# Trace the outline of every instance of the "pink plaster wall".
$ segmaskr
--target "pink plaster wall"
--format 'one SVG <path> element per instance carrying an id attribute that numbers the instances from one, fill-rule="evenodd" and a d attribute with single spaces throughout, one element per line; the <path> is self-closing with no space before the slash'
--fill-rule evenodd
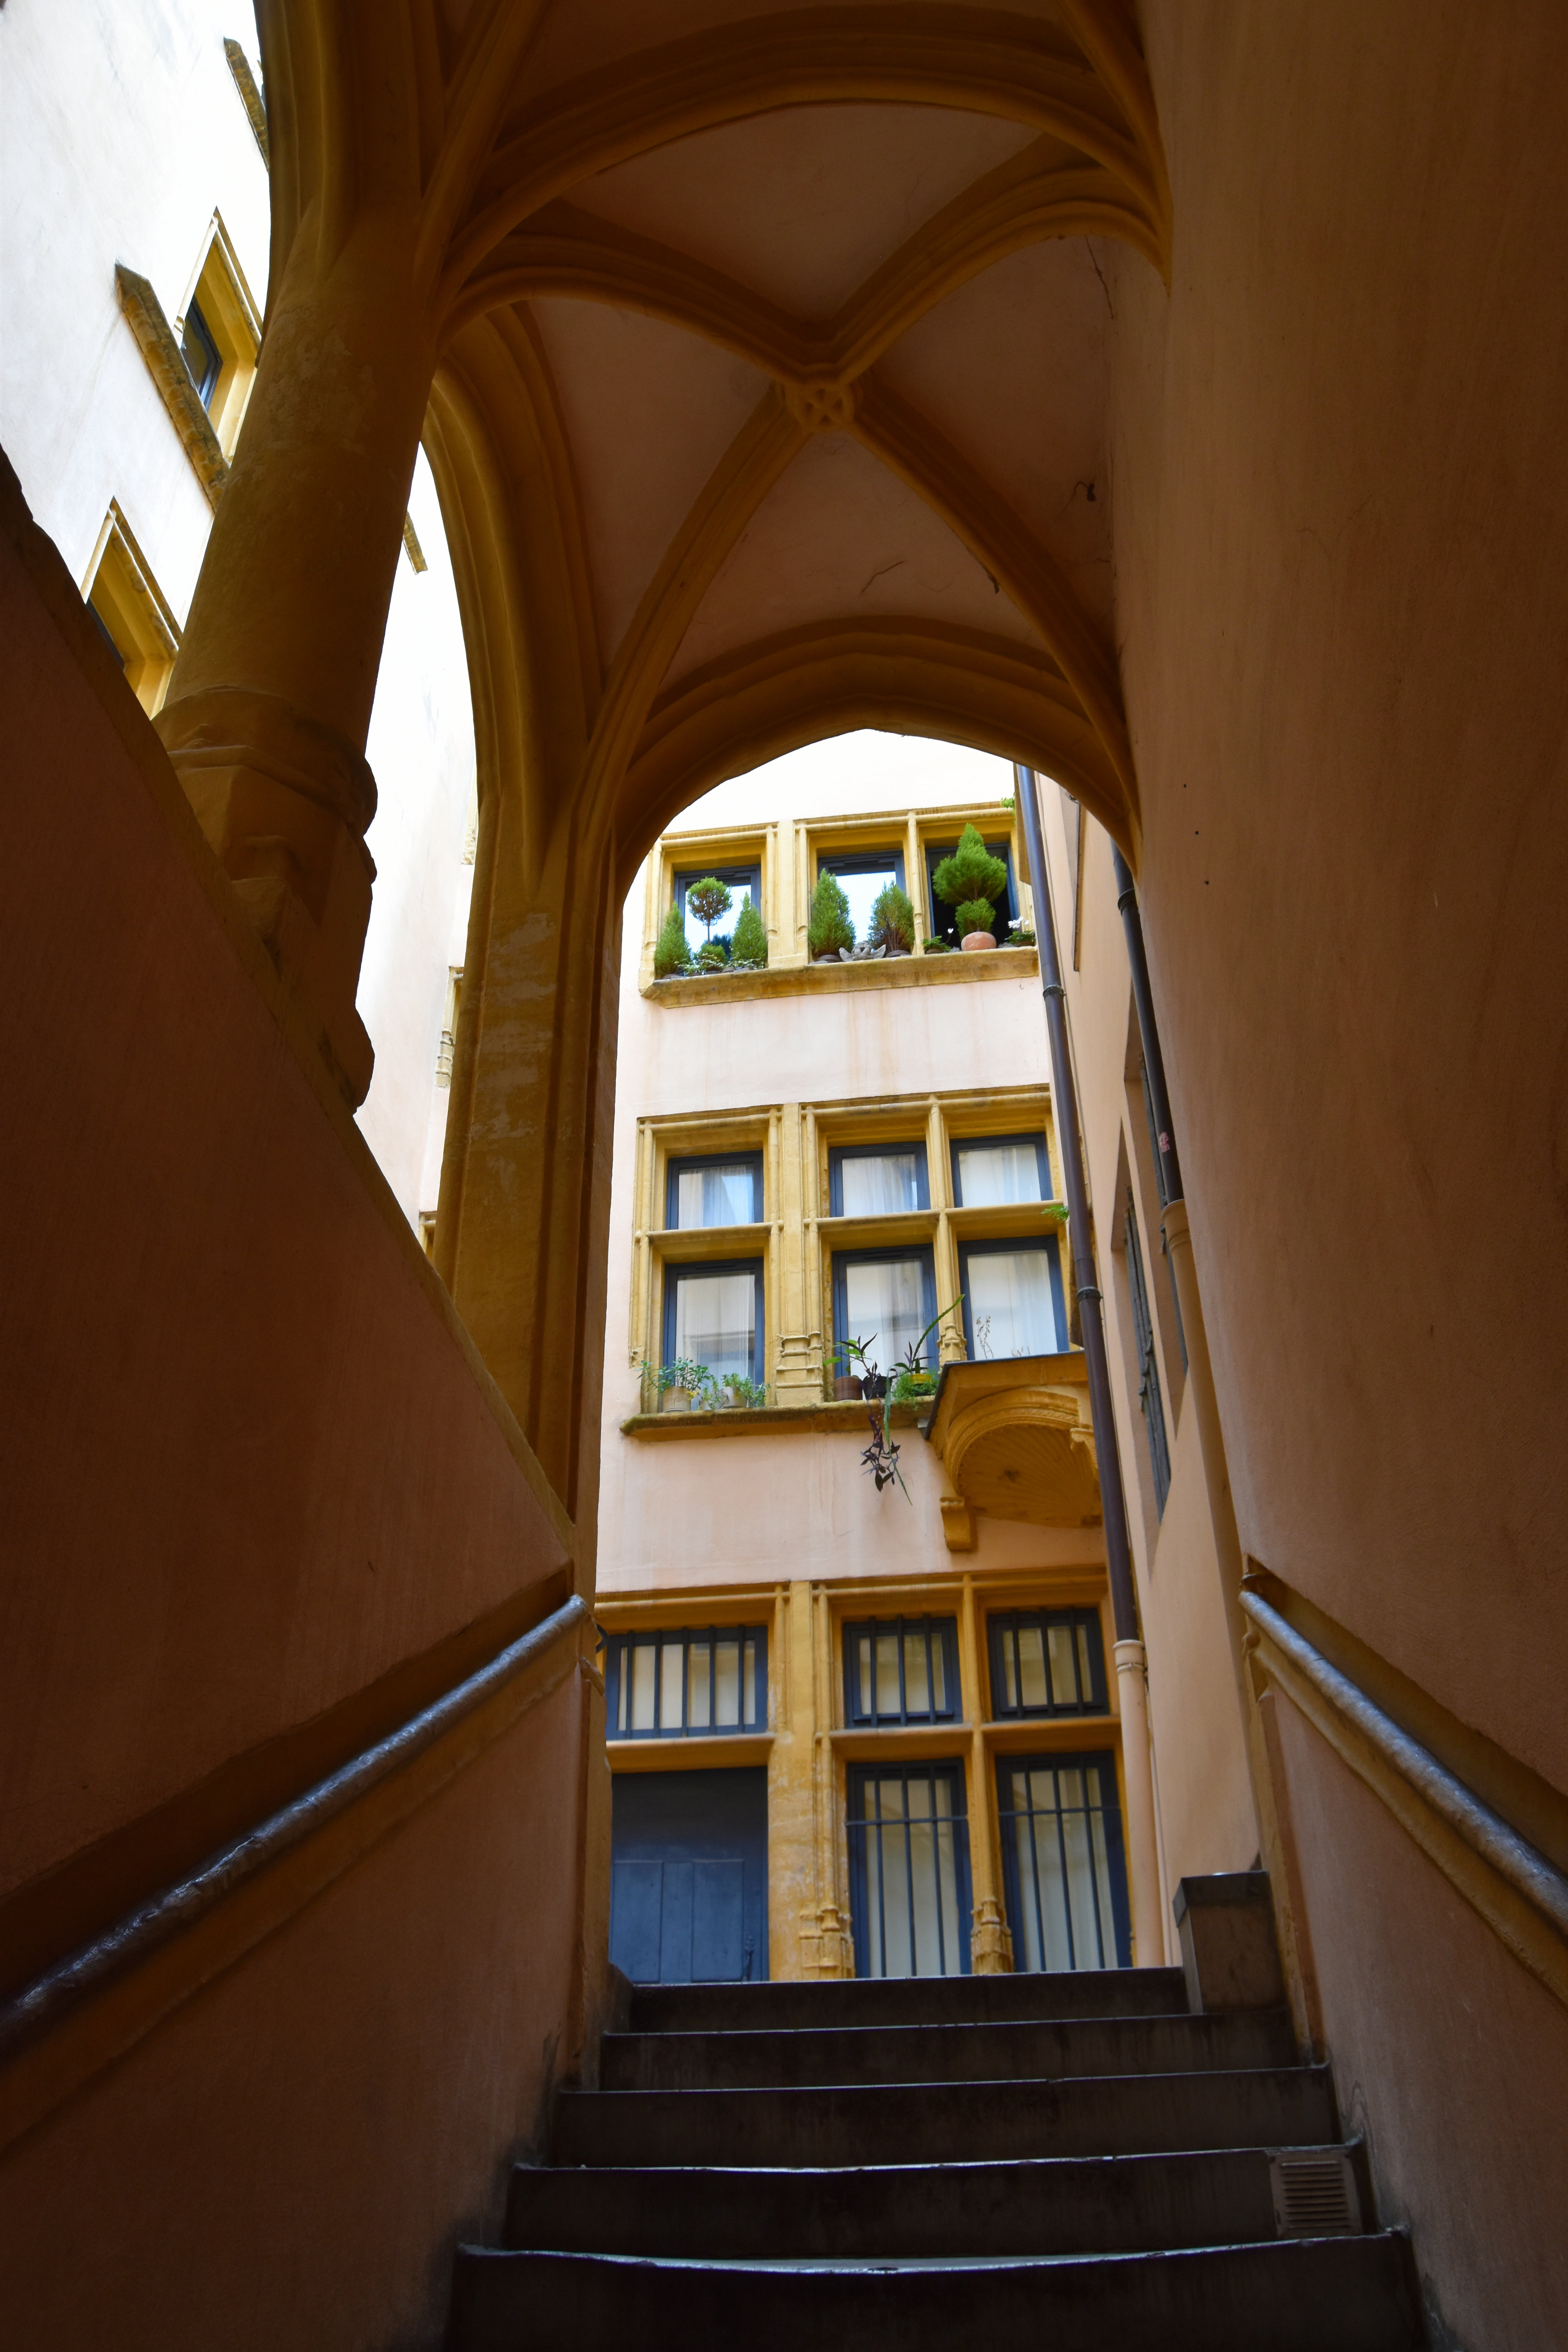
<path id="1" fill-rule="evenodd" d="M 1568 521 L 1562 424 L 1568 396 L 1568 148 L 1562 136 L 1568 19 L 1547 5 L 1479 12 L 1447 0 L 1247 8 L 1149 0 L 1141 11 L 1173 179 L 1176 245 L 1169 294 L 1140 262 L 1118 262 L 1112 355 L 1120 641 L 1143 802 L 1143 908 L 1244 1544 L 1473 1726 L 1568 1790 L 1568 1612 L 1560 1565 L 1568 1481 L 1563 1412 L 1568 1291 Z M 1370 2116 L 1384 2191 L 1413 2221 L 1418 2261 L 1466 2352 L 1537 2346 L 1562 2336 L 1562 2016 L 1299 1725 L 1288 1746 L 1297 1812 L 1311 1814 L 1313 1934 L 1340 2091 Z"/>

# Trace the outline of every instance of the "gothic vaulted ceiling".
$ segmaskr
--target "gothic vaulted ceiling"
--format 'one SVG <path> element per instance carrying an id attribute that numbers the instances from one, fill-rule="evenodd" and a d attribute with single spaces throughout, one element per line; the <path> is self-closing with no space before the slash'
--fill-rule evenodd
<path id="1" fill-rule="evenodd" d="M 570 772 L 603 803 L 628 862 L 682 803 L 719 775 L 837 728 L 874 723 L 955 736 L 1047 764 L 1131 844 L 1138 819 L 1111 627 L 1110 495 L 1104 446 L 1108 239 L 1165 267 L 1168 192 L 1142 59 L 1121 0 L 548 0 L 541 6 L 409 0 L 429 108 L 453 110 L 466 76 L 505 77 L 438 263 L 439 361 L 427 437 L 458 553 L 476 663 L 481 761 L 521 761 L 539 821 Z M 500 658 L 504 640 L 527 646 L 521 667 Z"/>

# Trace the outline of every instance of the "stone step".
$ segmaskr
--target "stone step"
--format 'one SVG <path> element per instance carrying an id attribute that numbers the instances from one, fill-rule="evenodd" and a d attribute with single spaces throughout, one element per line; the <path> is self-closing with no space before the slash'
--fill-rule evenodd
<path id="1" fill-rule="evenodd" d="M 1289 2065 L 1297 2057 L 1289 2015 L 1282 2010 L 1152 2018 L 1026 2021 L 931 2026 L 855 2026 L 789 2031 L 606 2034 L 602 2042 L 600 2085 L 607 2091 L 1012 2081 L 1121 2074 L 1158 2074 Z"/>
<path id="2" fill-rule="evenodd" d="M 822 2261 L 943 2255 L 975 2258 L 1169 2250 L 1275 2240 L 1278 2231 L 1268 2151 L 1258 2147 L 1148 2156 L 826 2168 L 584 2168 L 520 2166 L 511 2177 L 505 2242 L 510 2248 L 733 2261 L 780 2253 Z M 1296 2157 L 1338 2157 L 1342 2150 L 1291 2150 Z"/>
<path id="3" fill-rule="evenodd" d="M 803 2344 L 855 2347 L 855 2352 L 994 2352 L 1000 2342 L 1047 2346 L 1057 2352 L 1416 2352 L 1422 2333 L 1405 2241 L 1384 2234 L 1180 2252 L 972 2264 L 723 2264 L 588 2254 L 460 2249 L 456 2272 L 450 2352 L 682 2352 L 734 2343 L 752 2352 L 799 2352 Z"/>
<path id="4" fill-rule="evenodd" d="M 630 1999 L 630 2028 L 636 2032 L 776 2031 L 854 2026 L 900 2026 L 999 2022 L 1010 2020 L 1179 2014 L 1188 2010 L 1185 1982 L 1181 1969 L 1152 1968 L 958 1977 L 748 1984 L 701 1984 L 635 1987 Z"/>
<path id="5" fill-rule="evenodd" d="M 563 2165 L 846 2167 L 1149 2153 L 1321 2144 L 1338 2137 L 1329 2068 L 1292 2066 L 1152 2074 L 931 2084 L 717 2090 L 563 2092 L 557 2102 L 553 2156 Z"/>

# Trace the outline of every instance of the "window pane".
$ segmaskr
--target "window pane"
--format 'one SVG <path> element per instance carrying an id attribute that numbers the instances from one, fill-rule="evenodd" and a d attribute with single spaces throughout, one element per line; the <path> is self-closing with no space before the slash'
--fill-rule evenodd
<path id="1" fill-rule="evenodd" d="M 653 1643 L 637 1643 L 631 1653 L 632 1669 L 632 1730 L 639 1732 L 655 1729 L 655 1693 L 657 1652 Z"/>
<path id="2" fill-rule="evenodd" d="M 746 1727 L 754 1727 L 757 1721 L 757 1670 L 756 1643 L 754 1639 L 747 1639 L 744 1643 L 742 1689 L 742 1720 Z"/>
<path id="3" fill-rule="evenodd" d="M 1079 1701 L 1074 1668 L 1075 1647 L 1072 1628 L 1068 1625 L 1054 1624 L 1048 1628 L 1049 1664 L 1053 1704 L 1058 1706 L 1076 1706 Z"/>
<path id="4" fill-rule="evenodd" d="M 839 1163 L 842 1195 L 842 1213 L 847 1216 L 877 1215 L 918 1208 L 918 1154 L 905 1151 L 876 1156 L 845 1156 Z"/>
<path id="5" fill-rule="evenodd" d="M 1017 1638 L 1020 1666 L 1020 1702 L 1023 1707 L 1045 1707 L 1048 1703 L 1043 1634 L 1038 1626 L 1025 1626 L 1018 1630 Z"/>
<path id="6" fill-rule="evenodd" d="M 1000 1205 L 1041 1201 L 1038 1153 L 1033 1141 L 960 1145 L 957 1154 L 962 1206 Z"/>
<path id="7" fill-rule="evenodd" d="M 1018 1698 L 1016 1637 L 1012 1630 L 1008 1629 L 1003 1633 L 1002 1640 L 1005 1687 L 1005 1706 L 1009 1712 L 1016 1710 L 1019 1703 Z"/>
<path id="8" fill-rule="evenodd" d="M 872 1639 L 868 1633 L 858 1637 L 858 1695 L 860 1713 L 874 1717 L 876 1710 L 875 1692 L 872 1675 Z"/>
<path id="9" fill-rule="evenodd" d="M 710 1643 L 705 1640 L 690 1643 L 688 1660 L 688 1727 L 692 1729 L 707 1729 L 710 1723 L 710 1684 L 711 1654 Z"/>
<path id="10" fill-rule="evenodd" d="M 894 1631 L 877 1635 L 877 1669 L 876 1712 L 879 1717 L 898 1717 L 900 1711 L 898 1635 Z"/>
<path id="11" fill-rule="evenodd" d="M 742 1161 L 721 1167 L 677 1171 L 677 1224 L 680 1229 L 742 1223 L 755 1221 L 754 1176 L 752 1165 Z"/>
<path id="12" fill-rule="evenodd" d="M 716 1658 L 714 1724 L 719 1728 L 738 1728 L 740 1721 L 741 1642 L 738 1637 L 718 1639 L 715 1647 Z"/>
<path id="13" fill-rule="evenodd" d="M 1047 1255 L 1041 1249 L 1013 1252 L 972 1252 L 968 1257 L 966 1283 L 971 1319 L 975 1327 L 987 1320 L 990 1354 L 997 1360 L 1058 1351 L 1059 1346 Z"/>
<path id="14" fill-rule="evenodd" d="M 934 1711 L 939 1714 L 947 1712 L 948 1705 L 946 1680 L 945 1643 L 941 1634 L 933 1631 L 929 1643 L 934 1686 Z"/>
<path id="15" fill-rule="evenodd" d="M 882 889 L 896 878 L 897 868 L 890 856 L 886 866 L 868 872 L 838 875 L 837 878 L 847 900 L 858 942 L 865 943 L 869 930 L 872 908 Z M 830 860 L 819 862 L 819 872 L 834 870 Z"/>
<path id="16" fill-rule="evenodd" d="M 907 1633 L 904 1638 L 905 1705 L 909 1716 L 930 1715 L 931 1707 L 926 1638 L 922 1633 Z"/>
<path id="17" fill-rule="evenodd" d="M 1080 1692 L 1084 1703 L 1089 1704 L 1096 1696 L 1091 1665 L 1089 1630 L 1087 1626 L 1080 1624 L 1077 1629 Z"/>
<path id="18" fill-rule="evenodd" d="M 707 1365 L 719 1377 L 752 1374 L 755 1353 L 755 1281 L 751 1270 L 731 1274 L 676 1276 L 675 1355 Z"/>
<path id="19" fill-rule="evenodd" d="M 858 1338 L 867 1343 L 873 1360 L 883 1372 L 889 1371 L 921 1337 L 927 1319 L 921 1260 L 914 1257 L 892 1261 L 851 1263 L 844 1268 L 846 1308 L 849 1328 L 838 1338 Z"/>
<path id="20" fill-rule="evenodd" d="M 662 1643 L 659 1705 L 659 1727 L 661 1731 L 679 1731 L 683 1727 L 684 1716 L 683 1669 L 684 1643 L 678 1640 Z"/>
<path id="21" fill-rule="evenodd" d="M 739 878 L 732 874 L 721 873 L 717 878 L 727 882 L 731 893 L 731 904 L 728 911 L 715 921 L 710 933 L 708 928 L 690 908 L 689 898 L 685 905 L 684 922 L 688 943 L 694 954 L 709 937 L 728 938 L 732 934 L 733 927 L 742 907 L 754 895 L 750 877 Z M 693 881 L 701 878 L 694 874 L 687 877 L 688 889 Z"/>

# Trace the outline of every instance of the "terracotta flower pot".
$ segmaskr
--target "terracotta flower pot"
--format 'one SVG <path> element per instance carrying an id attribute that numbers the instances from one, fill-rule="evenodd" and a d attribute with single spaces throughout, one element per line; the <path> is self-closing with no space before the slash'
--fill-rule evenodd
<path id="1" fill-rule="evenodd" d="M 851 1374 L 840 1374 L 834 1377 L 833 1389 L 835 1401 L 850 1402 L 860 1400 L 862 1392 L 862 1384 L 860 1377 Z"/>
<path id="2" fill-rule="evenodd" d="M 994 936 L 991 932 L 971 931 L 963 938 L 962 946 L 965 951 L 980 950 L 994 949 L 996 944 Z"/>

